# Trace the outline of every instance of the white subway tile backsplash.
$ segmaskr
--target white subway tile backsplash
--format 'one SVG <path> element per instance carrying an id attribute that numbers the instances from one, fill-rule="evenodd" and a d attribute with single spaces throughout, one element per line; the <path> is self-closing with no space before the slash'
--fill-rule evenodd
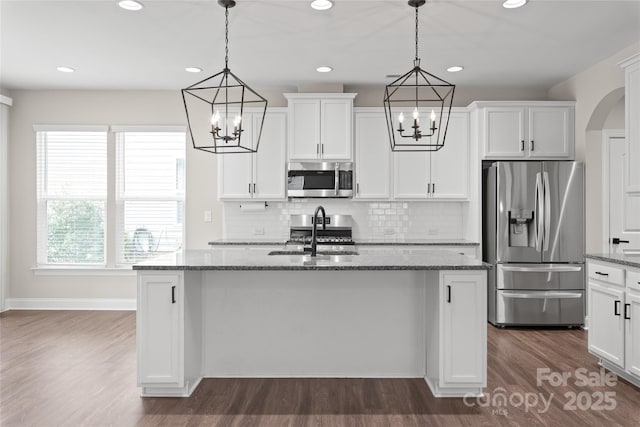
<path id="1" fill-rule="evenodd" d="M 269 203 L 265 211 L 259 212 L 240 211 L 240 202 L 225 202 L 223 210 L 223 237 L 229 239 L 266 240 L 283 241 L 289 237 L 289 216 L 297 214 L 312 214 L 318 205 L 324 205 L 327 214 L 349 214 L 353 216 L 354 225 L 353 229 L 355 241 L 359 238 L 383 238 L 392 234 L 394 239 L 406 237 L 415 238 L 463 238 L 463 202 L 393 202 L 385 203 L 373 202 L 369 203 L 335 199 L 293 199 L 287 202 Z M 254 235 L 257 223 L 264 229 L 264 234 Z"/>

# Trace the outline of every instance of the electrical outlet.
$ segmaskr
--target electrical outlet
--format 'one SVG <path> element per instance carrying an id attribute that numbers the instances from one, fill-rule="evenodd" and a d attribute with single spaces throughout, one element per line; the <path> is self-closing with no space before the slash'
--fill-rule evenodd
<path id="1" fill-rule="evenodd" d="M 428 229 L 428 235 L 435 236 L 433 235 L 438 235 L 438 229 Z"/>
<path id="2" fill-rule="evenodd" d="M 384 231 L 384 235 L 391 235 L 395 234 L 395 232 L 393 228 L 385 228 Z"/>
<path id="3" fill-rule="evenodd" d="M 264 229 L 263 227 L 256 227 L 258 228 L 254 228 L 253 233 L 255 235 L 264 235 L 265 230 Z"/>
<path id="4" fill-rule="evenodd" d="M 211 223 L 212 221 L 212 211 L 208 210 L 205 210 L 204 213 L 204 222 L 207 223 Z"/>

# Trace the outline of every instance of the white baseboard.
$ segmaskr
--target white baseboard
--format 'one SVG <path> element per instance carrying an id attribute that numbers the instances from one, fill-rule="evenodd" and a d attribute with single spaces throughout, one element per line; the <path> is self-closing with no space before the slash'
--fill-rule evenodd
<path id="1" fill-rule="evenodd" d="M 72 299 L 58 298 L 10 298 L 6 300 L 6 310 L 130 310 L 136 311 L 136 298 L 127 299 L 85 298 Z"/>

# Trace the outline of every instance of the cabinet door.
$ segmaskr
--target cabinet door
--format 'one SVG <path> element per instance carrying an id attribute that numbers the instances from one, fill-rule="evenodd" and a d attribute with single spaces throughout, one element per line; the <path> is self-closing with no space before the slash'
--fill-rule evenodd
<path id="1" fill-rule="evenodd" d="M 391 170 L 390 165 L 390 146 L 385 115 L 383 110 L 378 113 L 373 112 L 357 113 L 355 118 L 356 124 L 356 160 L 355 164 L 356 172 L 356 189 L 355 198 L 370 199 L 388 199 L 390 195 Z"/>
<path id="2" fill-rule="evenodd" d="M 528 109 L 528 138 L 526 142 L 528 146 L 529 154 L 530 158 L 568 158 L 572 157 L 571 146 L 573 142 L 571 127 L 572 119 L 571 109 L 567 107 L 533 107 Z"/>
<path id="3" fill-rule="evenodd" d="M 428 191 L 428 185 L 430 182 L 430 157 L 428 152 L 393 152 L 394 162 L 394 198 L 399 199 L 425 199 L 429 196 Z"/>
<path id="4" fill-rule="evenodd" d="M 625 333 L 626 337 L 625 346 L 626 352 L 625 356 L 626 370 L 640 378 L 640 295 L 627 291 L 625 304 L 626 324 L 626 329 Z"/>
<path id="5" fill-rule="evenodd" d="M 486 276 L 480 276 L 476 271 L 470 274 L 449 272 L 441 272 L 440 287 L 442 314 L 442 383 L 485 383 L 485 367 L 486 349 L 484 345 L 486 337 Z"/>
<path id="6" fill-rule="evenodd" d="M 589 351 L 623 368 L 624 368 L 624 320 L 622 315 L 624 302 L 624 290 L 603 286 L 591 281 L 589 283 L 589 320 L 588 343 Z"/>
<path id="7" fill-rule="evenodd" d="M 182 329 L 183 321 L 183 285 L 180 274 L 139 273 L 138 282 L 137 329 L 138 385 L 153 384 L 164 384 L 182 388 L 184 381 L 182 357 L 183 339 Z"/>
<path id="8" fill-rule="evenodd" d="M 253 183 L 255 187 L 252 186 L 253 197 L 260 199 L 283 199 L 285 196 L 285 171 L 286 113 L 267 113 L 265 117 L 262 133 L 258 150 L 253 156 Z M 258 129 L 262 115 L 254 115 L 254 129 Z"/>
<path id="9" fill-rule="evenodd" d="M 244 199 L 251 198 L 252 188 L 252 164 L 253 154 L 249 153 L 231 153 L 218 155 L 218 170 L 219 183 L 218 190 L 220 199 Z M 255 143 L 254 135 L 253 114 L 245 113 L 243 117 L 243 134 L 242 138 Z"/>
<path id="10" fill-rule="evenodd" d="M 485 144 L 485 158 L 494 159 L 506 159 L 523 158 L 526 156 L 524 140 L 525 112 L 525 108 L 515 107 L 486 107 L 484 116 L 485 126 L 484 140 Z"/>
<path id="11" fill-rule="evenodd" d="M 319 158 L 320 148 L 320 101 L 316 99 L 289 100 L 289 159 L 294 160 L 316 159 Z"/>
<path id="12" fill-rule="evenodd" d="M 321 110 L 320 149 L 320 157 L 324 159 L 332 159 L 351 160 L 353 100 L 349 99 L 348 100 L 338 99 L 324 99 L 320 101 Z"/>
<path id="13" fill-rule="evenodd" d="M 640 56 L 637 56 L 635 62 L 625 67 L 625 121 L 626 135 L 629 153 L 627 162 L 626 191 L 629 192 L 640 193 L 640 169 L 638 166 L 640 163 L 640 120 L 637 118 L 640 117 Z"/>
<path id="14" fill-rule="evenodd" d="M 468 142 L 469 138 L 468 117 L 467 113 L 453 113 L 450 118 L 445 143 L 443 147 L 439 150 L 431 153 L 431 168 L 432 198 L 445 199 L 466 199 L 468 196 L 469 178 L 468 173 L 469 165 Z"/>

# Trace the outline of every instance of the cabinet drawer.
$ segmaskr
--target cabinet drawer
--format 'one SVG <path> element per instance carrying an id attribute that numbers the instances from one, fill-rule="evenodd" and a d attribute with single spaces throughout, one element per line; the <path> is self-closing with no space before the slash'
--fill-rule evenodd
<path id="1" fill-rule="evenodd" d="M 609 265 L 590 262 L 589 261 L 588 268 L 589 279 L 590 278 L 606 282 L 617 285 L 624 286 L 624 269 Z"/>
<path id="2" fill-rule="evenodd" d="M 629 270 L 628 268 L 627 272 L 626 283 L 627 288 L 635 289 L 639 291 L 640 291 L 640 270 Z"/>

